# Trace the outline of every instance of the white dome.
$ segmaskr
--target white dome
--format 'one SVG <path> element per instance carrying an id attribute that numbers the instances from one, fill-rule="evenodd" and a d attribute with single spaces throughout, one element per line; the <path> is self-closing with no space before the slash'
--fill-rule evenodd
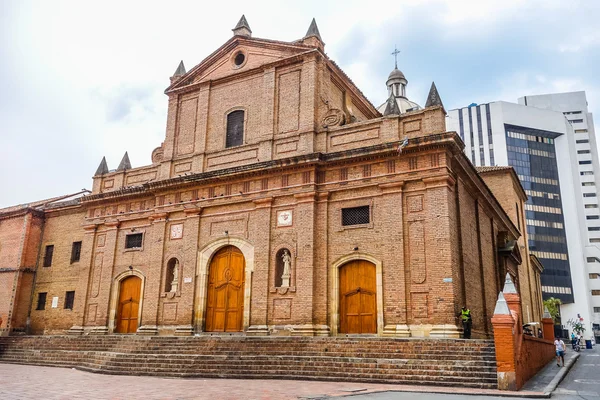
<path id="1" fill-rule="evenodd" d="M 395 97 L 398 106 L 402 114 L 411 111 L 421 110 L 423 108 L 417 104 L 403 97 Z M 378 111 L 382 114 L 384 114 L 387 105 L 387 101 L 378 107 Z"/>

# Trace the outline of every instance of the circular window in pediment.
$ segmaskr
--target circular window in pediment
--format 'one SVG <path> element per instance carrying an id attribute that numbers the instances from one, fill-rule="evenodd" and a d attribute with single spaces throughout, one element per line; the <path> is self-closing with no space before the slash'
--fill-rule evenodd
<path id="1" fill-rule="evenodd" d="M 244 52 L 240 50 L 233 54 L 232 61 L 234 68 L 240 68 L 245 65 L 247 58 L 245 52 Z"/>

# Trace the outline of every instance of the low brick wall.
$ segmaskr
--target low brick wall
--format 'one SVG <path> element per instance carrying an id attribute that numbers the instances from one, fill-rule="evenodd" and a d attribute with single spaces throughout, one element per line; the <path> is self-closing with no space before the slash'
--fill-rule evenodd
<path id="1" fill-rule="evenodd" d="M 520 299 L 517 293 L 507 293 L 504 297 L 501 293 L 497 304 L 496 311 L 492 319 L 497 365 L 498 389 L 503 390 L 518 390 L 553 358 L 555 354 L 553 336 L 552 320 L 548 318 L 542 318 L 542 329 L 544 338 L 539 338 L 523 334 Z M 505 302 L 504 308 L 497 305 L 502 302 Z"/>
<path id="2" fill-rule="evenodd" d="M 517 379 L 517 388 L 519 389 L 531 378 L 555 357 L 555 349 L 553 341 L 529 336 L 523 334 L 520 353 L 517 359 L 516 367 L 517 371 L 516 375 Z"/>

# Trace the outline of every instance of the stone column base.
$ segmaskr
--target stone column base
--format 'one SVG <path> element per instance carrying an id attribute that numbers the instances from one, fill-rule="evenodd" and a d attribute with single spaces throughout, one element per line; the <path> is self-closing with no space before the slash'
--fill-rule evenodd
<path id="1" fill-rule="evenodd" d="M 460 338 L 461 331 L 463 330 L 455 325 L 449 324 L 444 325 L 433 325 L 429 333 L 429 337 L 440 338 Z"/>
<path id="2" fill-rule="evenodd" d="M 174 335 L 177 336 L 190 336 L 194 334 L 193 326 L 191 325 L 180 325 L 182 326 L 177 326 L 175 329 Z"/>
<path id="3" fill-rule="evenodd" d="M 89 334 L 92 335 L 104 335 L 108 334 L 108 327 L 106 326 L 94 326 L 89 329 Z"/>
<path id="4" fill-rule="evenodd" d="M 411 335 L 408 325 L 385 325 L 383 329 L 382 336 L 387 337 L 410 337 Z"/>
<path id="5" fill-rule="evenodd" d="M 293 325 L 291 331 L 291 336 L 330 336 L 331 332 L 329 326 L 323 325 L 306 324 L 304 325 Z"/>
<path id="6" fill-rule="evenodd" d="M 67 332 L 68 335 L 83 335 L 85 331 L 83 326 L 72 326 Z"/>
<path id="7" fill-rule="evenodd" d="M 249 336 L 265 336 L 269 335 L 269 330 L 267 325 L 252 325 L 247 329 L 246 334 Z"/>
<path id="8" fill-rule="evenodd" d="M 137 333 L 139 335 L 157 335 L 158 333 L 158 327 L 155 325 L 145 325 L 138 328 Z"/>

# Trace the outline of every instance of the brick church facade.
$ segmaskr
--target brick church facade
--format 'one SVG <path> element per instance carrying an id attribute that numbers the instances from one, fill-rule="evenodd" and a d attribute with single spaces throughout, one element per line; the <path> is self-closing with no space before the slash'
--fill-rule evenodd
<path id="1" fill-rule="evenodd" d="M 151 153 L 152 164 L 132 169 L 126 154 L 118 168 L 110 171 L 104 159 L 94 175 L 92 192 L 75 198 L 58 198 L 0 210 L 0 331 L 4 334 L 101 334 L 124 333 L 178 335 L 239 332 L 249 335 L 353 335 L 459 337 L 461 328 L 457 315 L 464 304 L 472 310 L 474 336 L 488 337 L 493 333 L 490 320 L 507 271 L 512 276 L 533 321 L 541 321 L 540 268 L 527 255 L 524 218 L 525 195 L 512 169 L 477 171 L 463 153 L 460 136 L 445 129 L 445 111 L 434 84 L 424 108 L 406 100 L 406 78 L 396 68 L 388 80 L 389 99 L 379 109 L 372 105 L 341 69 L 325 55 L 324 45 L 314 20 L 304 38 L 292 43 L 255 38 L 243 16 L 231 39 L 189 71 L 181 63 L 166 90 L 168 109 L 165 141 Z"/>

